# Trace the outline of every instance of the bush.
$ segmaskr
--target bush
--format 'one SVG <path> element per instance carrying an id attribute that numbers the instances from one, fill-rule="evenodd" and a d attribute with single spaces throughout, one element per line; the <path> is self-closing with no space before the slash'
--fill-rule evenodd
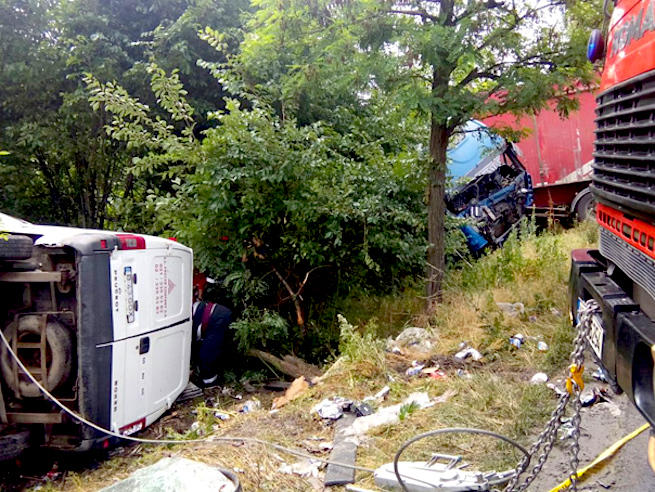
<path id="1" fill-rule="evenodd" d="M 338 292 L 347 292 L 358 286 L 386 292 L 406 277 L 422 271 L 426 249 L 423 178 L 415 157 L 363 128 L 356 127 L 346 136 L 319 124 L 299 127 L 292 121 L 282 121 L 269 110 L 256 107 L 244 112 L 235 102 L 230 102 L 226 112 L 216 115 L 221 126 L 207 131 L 202 146 L 203 157 L 195 171 L 158 213 L 172 225 L 178 238 L 193 247 L 200 268 L 223 280 L 238 312 L 252 305 L 275 310 L 299 327 L 299 341 L 291 348 L 298 349 L 309 329 L 308 314 Z M 243 349 L 258 341 L 272 342 L 266 334 L 254 335 L 256 329 L 266 330 L 272 319 L 256 318 L 269 310 L 250 311 L 240 328 L 240 343 Z"/>

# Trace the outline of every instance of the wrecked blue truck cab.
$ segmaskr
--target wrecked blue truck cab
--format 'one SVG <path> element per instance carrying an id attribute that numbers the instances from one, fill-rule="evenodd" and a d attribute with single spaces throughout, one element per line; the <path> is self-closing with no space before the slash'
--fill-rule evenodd
<path id="1" fill-rule="evenodd" d="M 485 125 L 477 121 L 470 121 L 462 129 L 457 140 L 448 151 L 448 168 L 453 183 L 447 193 L 446 204 L 448 212 L 457 217 L 469 219 L 469 223 L 461 227 L 471 253 L 477 256 L 488 247 L 498 247 L 528 212 L 533 203 L 533 192 L 531 178 L 520 161 L 514 147 L 503 139 L 490 133 Z"/>

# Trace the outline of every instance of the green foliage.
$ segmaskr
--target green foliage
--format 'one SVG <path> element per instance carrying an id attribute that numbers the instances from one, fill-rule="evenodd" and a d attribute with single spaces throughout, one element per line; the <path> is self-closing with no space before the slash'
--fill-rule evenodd
<path id="1" fill-rule="evenodd" d="M 356 327 L 349 323 L 345 317 L 339 314 L 337 318 L 340 333 L 339 338 L 339 350 L 340 354 L 352 362 L 365 361 L 384 361 L 384 341 L 375 336 L 375 330 L 370 330 L 362 335 Z"/>
<path id="2" fill-rule="evenodd" d="M 98 79 L 120 85 L 147 107 L 159 107 L 152 116 L 153 121 L 168 114 L 185 128 L 186 137 L 190 139 L 195 127 L 189 124 L 188 116 L 195 113 L 195 124 L 207 127 L 206 112 L 220 106 L 224 92 L 212 76 L 196 63 L 198 58 L 224 60 L 195 33 L 206 25 L 230 31 L 239 27 L 241 14 L 249 8 L 245 0 L 176 0 L 127 2 L 116 0 L 50 0 L 46 1 L 0 0 L 0 7 L 0 136 L 0 147 L 12 152 L 0 167 L 0 208 L 31 220 L 95 227 L 122 227 L 158 233 L 153 223 L 155 209 L 149 196 L 164 196 L 174 190 L 168 183 L 150 175 L 141 177 L 132 172 L 132 161 L 141 150 L 129 140 L 111 138 L 106 134 L 107 116 L 103 111 L 95 111 L 88 105 L 84 74 L 91 73 Z M 170 104 L 182 89 L 183 83 L 190 91 L 187 107 L 175 107 Z M 161 83 L 157 88 L 158 97 L 150 89 L 150 84 Z M 160 72 L 147 72 L 155 66 L 151 62 L 158 63 Z"/>
<path id="3" fill-rule="evenodd" d="M 217 114 L 221 128 L 207 130 L 202 145 L 203 160 L 159 216 L 168 221 L 177 236 L 194 247 L 199 265 L 218 278 L 223 278 L 236 304 L 246 305 L 252 302 L 279 306 L 290 315 L 298 315 L 297 302 L 302 312 L 312 308 L 315 297 L 328 297 L 340 289 L 361 285 L 385 289 L 395 284 L 408 274 L 420 271 L 425 247 L 422 216 L 420 176 L 408 165 L 405 153 L 394 154 L 386 152 L 387 139 L 372 136 L 356 119 L 350 134 L 343 135 L 326 126 L 317 124 L 299 127 L 292 121 L 282 121 L 267 109 L 256 107 L 246 112 L 234 101 L 227 104 L 228 112 Z"/>
<path id="4" fill-rule="evenodd" d="M 461 275 L 453 279 L 466 289 L 474 290 L 511 285 L 519 279 L 538 278 L 550 265 L 562 263 L 564 253 L 561 247 L 561 239 L 558 235 L 551 233 L 537 234 L 533 223 L 527 222 L 517 231 L 513 231 L 500 249 L 482 258 L 478 261 L 462 266 Z M 534 247 L 534 251 L 527 251 L 525 247 L 526 242 Z"/>
<path id="5" fill-rule="evenodd" d="M 399 421 L 403 421 L 408 418 L 411 414 L 420 409 L 420 406 L 415 402 L 413 401 L 409 403 L 404 404 L 400 407 L 399 414 Z"/>
<path id="6" fill-rule="evenodd" d="M 277 350 L 291 350 L 290 329 L 286 320 L 277 313 L 266 309 L 259 309 L 253 306 L 249 306 L 238 320 L 232 323 L 231 327 L 234 331 L 236 341 L 240 350 L 244 352 L 253 347 L 274 348 Z"/>

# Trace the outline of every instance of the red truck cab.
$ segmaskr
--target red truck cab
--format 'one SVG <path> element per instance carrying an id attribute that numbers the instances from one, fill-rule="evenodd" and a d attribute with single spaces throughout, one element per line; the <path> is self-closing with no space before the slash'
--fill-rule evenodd
<path id="1" fill-rule="evenodd" d="M 619 0 L 614 8 L 605 45 L 605 61 L 601 84 L 597 97 L 594 161 L 591 189 L 597 202 L 596 217 L 600 227 L 599 250 L 573 250 L 570 286 L 572 316 L 576 318 L 580 304 L 594 298 L 601 310 L 594 318 L 589 343 L 613 382 L 624 391 L 651 425 L 655 424 L 654 360 L 655 354 L 655 0 Z M 602 41 L 593 37 L 589 53 L 596 53 Z"/>

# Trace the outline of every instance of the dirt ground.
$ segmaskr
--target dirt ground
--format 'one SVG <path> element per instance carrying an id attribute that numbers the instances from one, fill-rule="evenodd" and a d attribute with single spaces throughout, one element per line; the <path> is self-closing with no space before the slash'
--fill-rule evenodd
<path id="1" fill-rule="evenodd" d="M 623 437 L 646 423 L 643 417 L 623 394 L 612 398 L 613 409 L 609 404 L 598 404 L 583 410 L 582 417 L 580 445 L 580 466 L 586 465 L 607 448 Z M 655 491 L 655 475 L 648 464 L 646 452 L 649 431 L 646 431 L 624 445 L 604 466 L 600 467 L 579 484 L 578 490 L 596 491 L 609 490 L 631 492 Z M 553 449 L 551 456 L 532 490 L 536 492 L 546 492 L 565 479 L 569 465 L 565 448 L 559 446 Z"/>

